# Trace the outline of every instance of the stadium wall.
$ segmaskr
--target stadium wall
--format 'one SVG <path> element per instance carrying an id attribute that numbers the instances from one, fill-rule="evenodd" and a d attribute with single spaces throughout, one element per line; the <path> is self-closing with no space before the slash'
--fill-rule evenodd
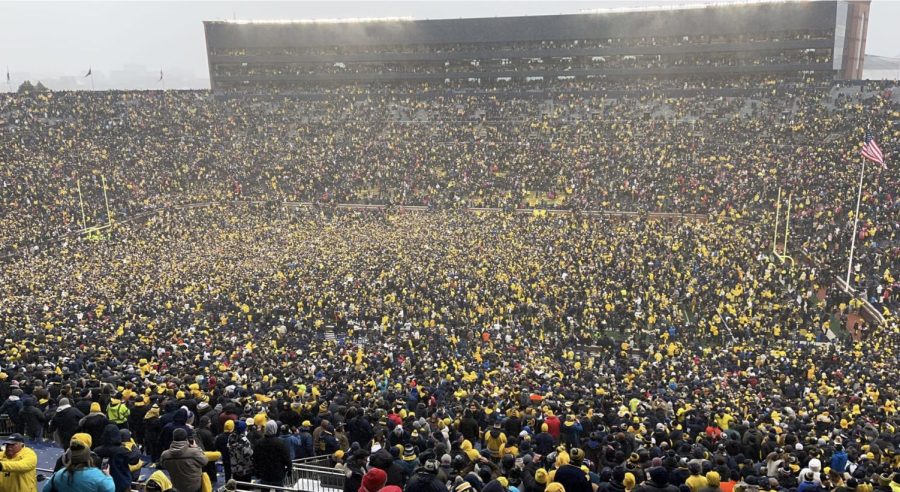
<path id="1" fill-rule="evenodd" d="M 815 73 L 847 79 L 860 78 L 870 0 L 832 0 L 813 2 L 778 2 L 686 8 L 522 17 L 424 20 L 294 21 L 208 21 L 204 23 L 211 83 L 214 90 L 259 86 L 305 87 L 325 83 L 342 84 L 505 77 L 606 77 L 671 76 L 715 74 L 777 73 Z M 425 73 L 414 68 L 419 64 L 459 61 L 537 60 L 556 61 L 578 57 L 640 56 L 645 57 L 734 57 L 740 59 L 751 55 L 763 57 L 788 50 L 811 51 L 828 58 L 814 63 L 755 63 L 748 66 L 666 67 L 584 70 L 505 70 L 488 62 L 486 68 L 454 73 Z M 351 63 L 368 70 L 337 73 L 330 67 Z M 385 71 L 372 69 L 372 64 L 396 64 Z"/>

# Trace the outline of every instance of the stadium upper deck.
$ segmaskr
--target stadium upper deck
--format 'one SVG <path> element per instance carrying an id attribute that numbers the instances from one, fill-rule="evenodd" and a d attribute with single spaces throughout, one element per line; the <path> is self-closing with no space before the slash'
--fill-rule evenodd
<path id="1" fill-rule="evenodd" d="M 541 83 L 558 80 L 595 79 L 600 86 L 618 79 L 732 78 L 738 76 L 777 74 L 781 78 L 805 74 L 829 78 L 858 79 L 861 75 L 870 1 L 779 2 L 628 11 L 612 11 L 569 15 L 433 20 L 382 19 L 343 21 L 207 21 L 205 27 L 211 84 L 214 91 L 275 89 L 280 90 L 303 90 L 322 86 L 414 83 L 481 84 L 504 81 Z"/>

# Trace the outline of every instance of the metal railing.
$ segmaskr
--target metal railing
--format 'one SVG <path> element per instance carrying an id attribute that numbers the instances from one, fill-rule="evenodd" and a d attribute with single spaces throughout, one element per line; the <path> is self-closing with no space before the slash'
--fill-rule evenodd
<path id="1" fill-rule="evenodd" d="M 304 490 L 294 487 L 269 485 L 247 482 L 233 481 L 233 479 L 218 489 L 217 492 L 249 492 L 284 491 L 289 491 L 293 492 L 299 490 Z"/>
<path id="2" fill-rule="evenodd" d="M 321 466 L 330 464 L 327 456 L 320 456 L 308 459 L 306 463 L 294 463 L 289 476 L 286 480 L 286 485 L 294 487 L 294 490 L 299 490 L 307 492 L 321 492 L 337 490 L 343 490 L 346 477 L 345 473 L 330 466 Z"/>
<path id="3" fill-rule="evenodd" d="M 0 417 L 0 436 L 7 436 L 15 432 L 15 425 L 14 423 L 7 414 L 2 414 Z"/>
<path id="4" fill-rule="evenodd" d="M 293 460 L 292 463 L 293 466 L 302 465 L 309 465 L 330 468 L 330 461 L 331 455 L 323 454 L 324 455 L 319 455 L 305 458 L 301 458 Z"/>
<path id="5" fill-rule="evenodd" d="M 232 480 L 216 489 L 220 492 L 287 491 L 318 492 L 333 492 L 343 490 L 344 482 L 346 477 L 343 471 L 332 468 L 329 454 L 310 457 L 293 460 L 290 473 L 286 476 L 282 485 L 272 485 Z"/>

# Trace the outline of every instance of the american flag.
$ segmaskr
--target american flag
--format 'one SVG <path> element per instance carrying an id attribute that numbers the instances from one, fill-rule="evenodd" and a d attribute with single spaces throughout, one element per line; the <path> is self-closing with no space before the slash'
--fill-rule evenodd
<path id="1" fill-rule="evenodd" d="M 861 152 L 864 157 L 885 167 L 884 158 L 882 151 L 876 142 L 872 133 L 867 130 L 865 134 L 865 144 L 862 149 Z"/>

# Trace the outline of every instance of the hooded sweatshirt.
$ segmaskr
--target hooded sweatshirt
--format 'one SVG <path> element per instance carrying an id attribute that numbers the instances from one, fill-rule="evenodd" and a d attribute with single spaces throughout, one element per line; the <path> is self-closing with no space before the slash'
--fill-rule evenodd
<path id="1" fill-rule="evenodd" d="M 204 466 L 209 462 L 201 447 L 190 446 L 188 441 L 173 441 L 168 449 L 161 454 L 160 465 L 168 472 L 173 485 L 178 491 L 200 491 Z"/>
<path id="2" fill-rule="evenodd" d="M 100 407 L 98 403 L 91 403 L 91 412 L 80 420 L 78 427 L 78 431 L 87 433 L 91 435 L 94 446 L 99 446 L 103 441 L 102 436 L 106 427 L 109 422 L 105 414 L 100 411 Z"/>
<path id="3" fill-rule="evenodd" d="M 130 466 L 137 464 L 140 458 L 140 454 L 137 446 L 133 450 L 129 450 L 122 445 L 119 429 L 115 424 L 108 424 L 103 431 L 101 438 L 102 445 L 94 449 L 97 456 L 102 460 L 109 465 L 109 472 L 115 482 L 116 492 L 124 492 L 131 489 L 131 481 L 132 477 Z"/>

